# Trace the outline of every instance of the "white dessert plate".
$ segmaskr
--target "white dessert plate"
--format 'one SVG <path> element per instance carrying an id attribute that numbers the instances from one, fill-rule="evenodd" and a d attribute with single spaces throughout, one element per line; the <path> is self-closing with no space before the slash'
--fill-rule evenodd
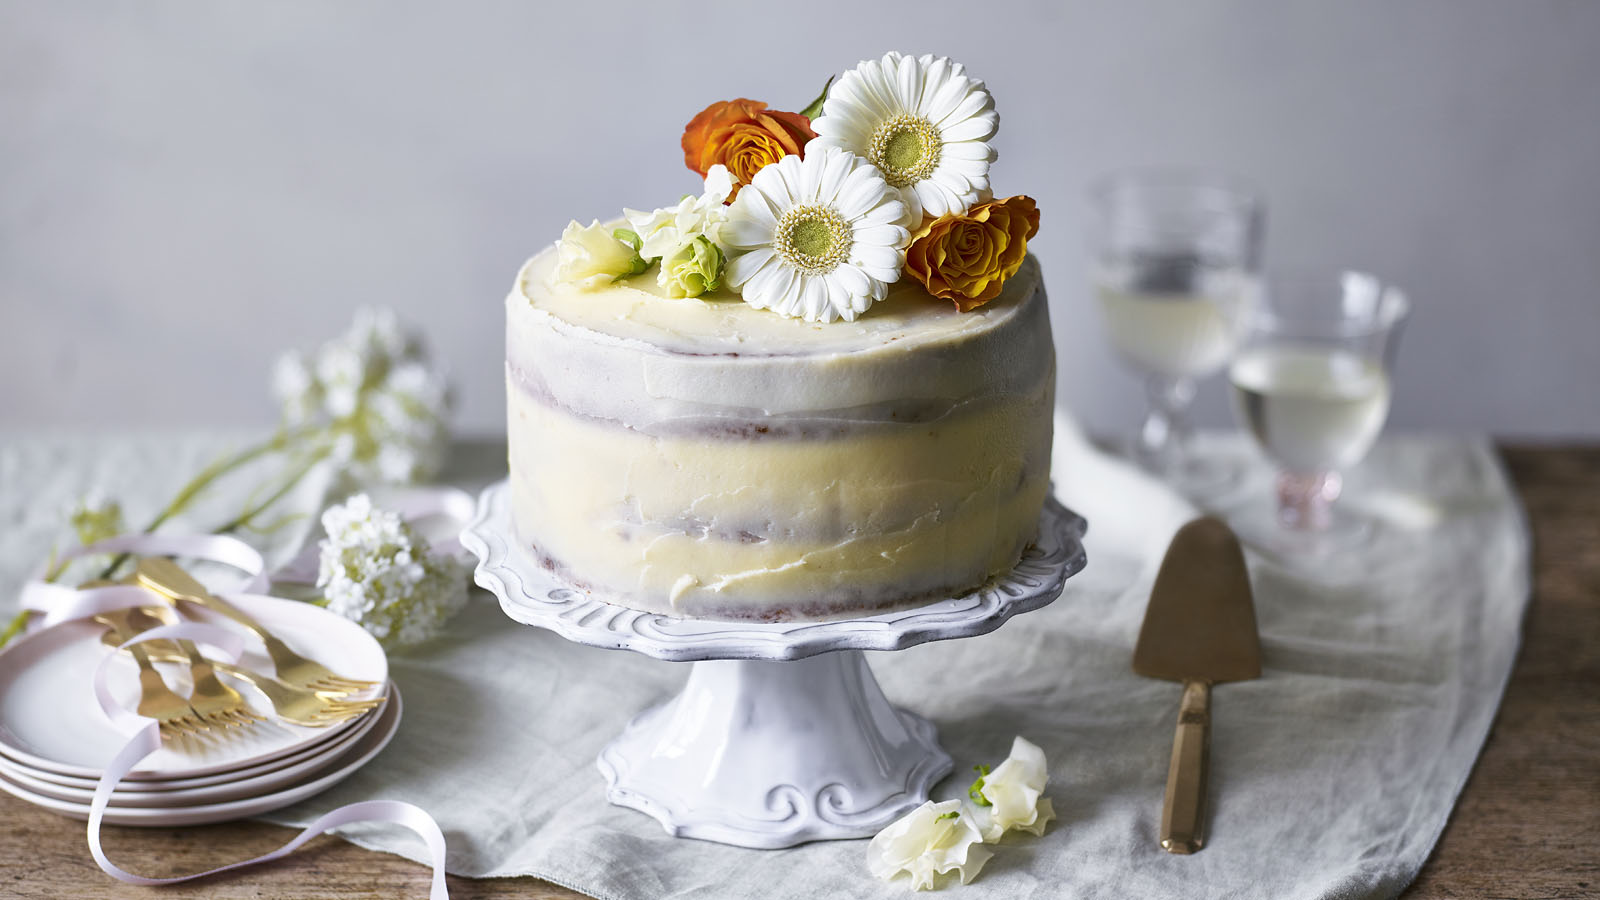
<path id="1" fill-rule="evenodd" d="M 371 730 L 379 712 L 375 710 L 356 719 L 340 724 L 328 740 L 311 744 L 287 754 L 258 764 L 201 776 L 164 779 L 138 778 L 124 779 L 117 789 L 117 794 L 176 791 L 211 786 L 263 775 L 304 762 L 310 758 L 324 754 L 332 743 L 346 743 L 356 735 Z M 60 787 L 82 789 L 92 793 L 98 782 L 98 777 L 80 777 L 31 767 L 0 754 L 0 773 L 19 772 L 39 781 Z"/>
<path id="2" fill-rule="evenodd" d="M 61 623 L 27 636 L 0 652 L 0 754 L 27 768 L 95 780 L 105 765 L 128 739 L 105 718 L 93 694 L 92 676 L 108 649 L 99 640 L 105 628 L 87 619 Z M 327 728 L 306 728 L 273 719 L 270 705 L 252 690 L 241 689 L 241 693 L 269 722 L 224 740 L 205 738 L 169 742 L 145 760 L 129 779 L 164 780 L 218 774 L 267 763 L 337 737 L 355 725 L 354 721 Z M 351 678 L 387 683 L 387 661 L 377 641 L 355 623 L 311 604 L 257 595 L 235 595 L 231 600 L 297 651 Z M 116 659 L 107 681 L 115 698 L 129 709 L 136 705 L 139 691 L 136 666 L 129 656 Z M 240 664 L 259 671 L 273 672 L 272 663 L 252 639 Z M 169 685 L 182 694 L 189 689 L 186 666 L 163 666 Z M 220 624 L 226 620 L 190 609 L 196 618 Z"/>
<path id="3" fill-rule="evenodd" d="M 159 808 L 108 807 L 103 820 L 106 824 L 163 827 L 214 823 L 255 816 L 299 802 L 325 790 L 352 774 L 368 762 L 390 742 L 398 728 L 402 712 L 400 692 L 391 685 L 388 699 L 378 715 L 376 727 L 333 763 L 331 768 L 312 778 L 279 790 L 252 797 L 208 804 Z M 89 803 L 78 803 L 44 796 L 0 777 L 0 789 L 27 802 L 82 820 L 89 818 Z"/>
<path id="4" fill-rule="evenodd" d="M 333 742 L 345 743 L 357 734 L 370 730 L 377 717 L 377 710 L 340 725 L 337 734 L 330 734 L 327 741 L 314 743 L 263 763 L 196 777 L 163 779 L 124 779 L 117 789 L 118 794 L 138 792 L 159 792 L 191 789 L 230 782 L 262 775 L 304 762 L 311 757 L 323 754 Z M 0 772 L 17 771 L 43 782 L 61 787 L 82 789 L 93 792 L 99 778 L 80 777 L 28 766 L 0 754 Z"/>
<path id="5" fill-rule="evenodd" d="M 139 807 L 164 808 L 217 803 L 256 796 L 286 787 L 315 775 L 333 764 L 370 732 L 381 719 L 381 710 L 364 716 L 360 725 L 323 744 L 289 764 L 264 770 L 250 769 L 239 770 L 231 779 L 205 785 L 163 790 L 123 790 L 124 781 L 113 793 L 109 802 L 112 807 Z M 96 783 L 87 781 L 65 785 L 40 778 L 34 771 L 10 763 L 0 757 L 0 778 L 32 792 L 55 799 L 88 805 L 95 794 Z"/>

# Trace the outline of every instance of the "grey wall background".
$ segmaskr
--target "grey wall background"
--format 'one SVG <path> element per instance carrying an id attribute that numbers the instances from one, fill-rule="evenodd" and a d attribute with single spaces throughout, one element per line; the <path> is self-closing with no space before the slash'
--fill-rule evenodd
<path id="1" fill-rule="evenodd" d="M 522 258 L 555 238 L 566 221 L 664 204 L 696 187 L 677 146 L 684 122 L 709 102 L 743 95 L 796 110 L 833 74 L 890 48 L 953 55 L 990 86 L 1002 115 L 995 189 L 1036 197 L 1045 217 L 1036 244 L 1051 289 L 1063 397 L 1094 430 L 1131 429 L 1142 405 L 1136 382 L 1111 359 L 1083 285 L 1081 191 L 1092 176 L 1123 165 L 1178 163 L 1227 169 L 1255 181 L 1269 197 L 1269 260 L 1361 265 L 1407 287 L 1419 309 L 1402 350 L 1393 421 L 1406 428 L 1485 430 L 1517 436 L 1600 437 L 1600 2 L 1413 0 L 1409 2 L 950 2 L 651 3 L 193 2 L 58 3 L 4 1 L 0 18 L 0 426 L 267 424 L 275 414 L 265 386 L 271 360 L 287 346 L 312 346 L 343 328 L 357 304 L 391 304 L 426 331 L 460 386 L 459 425 L 477 433 L 501 429 L 501 300 Z M 1202 388 L 1200 419 L 1229 423 L 1222 383 Z"/>

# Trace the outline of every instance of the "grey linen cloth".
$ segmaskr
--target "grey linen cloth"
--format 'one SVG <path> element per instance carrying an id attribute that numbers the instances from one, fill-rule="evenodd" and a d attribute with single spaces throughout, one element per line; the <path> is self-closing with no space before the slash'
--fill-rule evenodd
<path id="1" fill-rule="evenodd" d="M 1193 857 L 1170 856 L 1157 847 L 1156 834 L 1180 687 L 1134 676 L 1128 663 L 1157 565 L 1170 534 L 1195 511 L 1155 482 L 1088 447 L 1068 422 L 1059 422 L 1054 475 L 1063 501 L 1089 519 L 1088 566 L 1055 603 L 984 636 L 868 655 L 888 698 L 933 720 L 957 767 L 934 791 L 936 800 L 963 796 L 975 763 L 999 763 L 1019 733 L 1046 750 L 1057 819 L 1043 837 L 1008 835 L 973 885 L 944 884 L 963 897 L 1317 898 L 1394 896 L 1414 877 L 1435 842 L 1487 733 L 1515 654 L 1528 588 L 1528 531 L 1494 453 L 1482 439 L 1404 437 L 1385 440 L 1350 478 L 1349 501 L 1381 520 L 1377 543 L 1358 563 L 1308 579 L 1252 553 L 1252 575 L 1265 661 L 1263 678 L 1215 689 L 1208 847 Z M 634 714 L 674 695 L 688 666 L 575 645 L 505 618 L 489 596 L 480 593 L 445 636 L 390 661 L 405 698 L 405 717 L 394 743 L 362 771 L 324 795 L 266 818 L 298 826 L 343 803 L 379 798 L 409 800 L 432 813 L 447 833 L 450 872 L 472 876 L 535 875 L 601 898 L 892 897 L 907 888 L 873 879 L 864 867 L 865 841 L 820 842 L 778 852 L 669 838 L 650 817 L 607 804 L 594 757 Z M 156 453 L 151 442 L 17 438 L 0 443 L 0 499 L 13 532 L 3 560 L 6 597 L 48 546 L 50 518 L 87 487 L 158 502 L 215 440 L 197 437 Z M 1203 452 L 1249 466 L 1235 505 L 1267 497 L 1271 474 L 1236 435 L 1204 443 Z M 503 447 L 489 443 L 459 455 L 452 481 L 475 488 L 503 474 Z M 357 826 L 341 833 L 360 845 L 421 859 L 422 845 L 398 828 Z"/>

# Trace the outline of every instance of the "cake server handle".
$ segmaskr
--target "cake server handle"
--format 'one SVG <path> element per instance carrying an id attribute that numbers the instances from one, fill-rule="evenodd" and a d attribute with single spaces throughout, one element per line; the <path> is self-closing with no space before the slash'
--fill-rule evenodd
<path id="1" fill-rule="evenodd" d="M 1184 686 L 1165 793 L 1160 831 L 1160 844 L 1169 853 L 1190 855 L 1203 847 L 1203 823 L 1208 764 L 1210 683 L 1202 681 L 1187 681 Z"/>

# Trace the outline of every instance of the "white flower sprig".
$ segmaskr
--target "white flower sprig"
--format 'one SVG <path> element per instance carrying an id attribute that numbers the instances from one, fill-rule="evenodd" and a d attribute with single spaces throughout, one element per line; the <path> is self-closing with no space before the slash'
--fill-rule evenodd
<path id="1" fill-rule="evenodd" d="M 914 891 L 933 888 L 935 875 L 958 869 L 962 884 L 969 883 L 993 854 L 981 844 L 997 842 L 1008 830 L 1016 829 L 1042 835 L 1046 826 L 1055 816 L 1050 800 L 1041 795 L 1048 778 L 1045 757 L 1041 749 L 1020 736 L 1015 738 L 1010 756 L 997 767 L 975 766 L 980 776 L 968 791 L 972 804 L 959 800 L 929 801 L 883 829 L 870 842 L 867 853 L 868 870 L 887 882 L 903 872 L 911 875 L 909 885 Z"/>
<path id="2" fill-rule="evenodd" d="M 323 512 L 321 521 L 327 536 L 321 541 L 317 585 L 324 590 L 328 609 L 359 624 L 389 649 L 415 645 L 439 633 L 447 621 L 465 605 L 467 597 L 467 566 L 456 557 L 430 554 L 429 543 L 396 513 L 376 508 L 366 494 L 357 494 Z"/>
<path id="3" fill-rule="evenodd" d="M 451 397 L 443 374 L 429 362 L 419 339 L 403 331 L 393 311 L 385 309 L 360 309 L 348 332 L 324 344 L 313 356 L 292 350 L 278 360 L 273 373 L 273 389 L 280 402 L 289 429 L 321 428 L 331 457 L 353 485 L 414 482 L 434 476 L 442 465 L 448 441 L 447 418 Z"/>
<path id="4" fill-rule="evenodd" d="M 971 883 L 993 853 L 981 846 L 983 839 L 969 816 L 962 814 L 960 800 L 936 802 L 930 800 L 880 831 L 870 842 L 867 853 L 868 868 L 875 876 L 887 881 L 902 873 L 909 875 L 911 890 L 932 889 L 936 875 L 957 871 L 962 883 Z"/>
<path id="5" fill-rule="evenodd" d="M 264 517 L 312 473 L 331 465 L 344 485 L 358 487 L 376 483 L 419 481 L 434 475 L 443 462 L 448 440 L 449 391 L 441 369 L 431 364 L 419 338 L 404 331 L 392 310 L 358 310 L 351 328 L 310 356 L 292 352 L 277 362 L 271 385 L 283 409 L 283 425 L 270 438 L 213 460 L 184 485 L 138 533 L 151 533 L 192 508 L 219 480 L 250 468 L 262 483 L 240 514 L 208 529 L 214 533 L 269 532 L 294 517 L 268 522 Z M 83 504 L 67 516 L 81 545 L 126 531 L 115 500 Z M 0 647 L 26 627 L 32 614 L 24 609 L 0 633 Z M 129 559 L 126 553 L 116 555 L 97 575 L 104 580 L 114 578 Z M 49 581 L 63 576 L 63 565 L 47 566 Z"/>

